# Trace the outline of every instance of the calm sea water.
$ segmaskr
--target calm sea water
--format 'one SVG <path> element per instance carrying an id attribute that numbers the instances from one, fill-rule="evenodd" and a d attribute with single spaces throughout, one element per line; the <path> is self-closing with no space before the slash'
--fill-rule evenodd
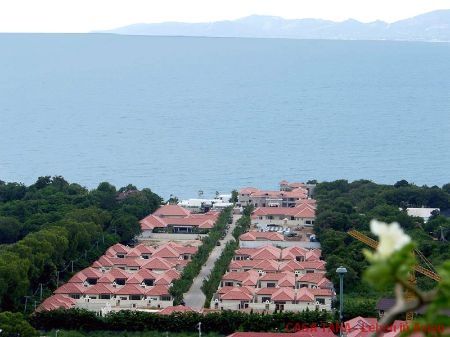
<path id="1" fill-rule="evenodd" d="M 0 35 L 0 179 L 30 183 L 38 176 L 58 174 L 92 188 L 105 179 L 119 186 L 132 183 L 140 187 L 148 186 L 162 195 L 195 196 L 200 188 L 207 194 L 248 185 L 273 188 L 280 179 L 303 180 L 315 178 L 320 180 L 368 178 L 379 182 L 391 183 L 404 178 L 418 184 L 440 185 L 450 181 L 450 44 L 382 42 L 277 40 L 266 39 L 143 37 L 102 35 Z"/>

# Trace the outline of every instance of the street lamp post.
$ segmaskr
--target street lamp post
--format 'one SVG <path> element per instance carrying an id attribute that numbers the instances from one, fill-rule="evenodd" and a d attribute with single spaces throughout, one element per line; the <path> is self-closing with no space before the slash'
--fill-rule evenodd
<path id="1" fill-rule="evenodd" d="M 340 334 L 340 337 L 344 336 L 343 335 L 342 333 L 343 309 L 343 281 L 345 273 L 347 273 L 347 269 L 345 267 L 341 266 L 336 269 L 336 273 L 339 275 L 340 281 L 340 298 L 339 302 L 340 306 L 339 311 Z"/>

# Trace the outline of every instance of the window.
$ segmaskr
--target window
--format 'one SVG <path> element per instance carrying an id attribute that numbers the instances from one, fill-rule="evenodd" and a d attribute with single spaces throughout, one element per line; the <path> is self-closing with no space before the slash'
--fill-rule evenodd
<path id="1" fill-rule="evenodd" d="M 268 282 L 267 284 L 267 288 L 274 288 L 276 285 L 276 283 L 272 282 Z"/>
<path id="2" fill-rule="evenodd" d="M 273 216 L 272 215 L 268 215 L 267 218 L 267 219 L 272 220 L 273 220 Z"/>
<path id="3" fill-rule="evenodd" d="M 306 273 L 314 273 L 314 270 L 307 270 Z"/>
<path id="4" fill-rule="evenodd" d="M 269 301 L 270 302 L 271 301 L 271 297 L 262 297 L 262 303 L 266 303 L 264 302 Z"/>
<path id="5" fill-rule="evenodd" d="M 141 300 L 141 296 L 139 295 L 131 295 L 130 298 L 130 300 L 136 301 Z"/>
<path id="6" fill-rule="evenodd" d="M 324 305 L 325 303 L 325 299 L 323 298 L 316 298 L 316 300 L 319 304 Z"/>
<path id="7" fill-rule="evenodd" d="M 171 296 L 161 296 L 161 301 L 171 301 L 172 300 Z"/>
<path id="8" fill-rule="evenodd" d="M 102 294 L 98 297 L 101 299 L 109 299 L 112 297 L 108 294 Z"/>
<path id="9" fill-rule="evenodd" d="M 154 280 L 152 279 L 144 279 L 144 282 L 146 286 L 153 286 L 154 284 Z"/>
<path id="10" fill-rule="evenodd" d="M 225 282 L 225 286 L 231 286 L 232 287 L 233 286 L 233 282 Z"/>
<path id="11" fill-rule="evenodd" d="M 80 299 L 80 294 L 71 294 L 70 297 L 74 299 Z"/>
<path id="12" fill-rule="evenodd" d="M 291 215 L 290 220 L 295 220 L 295 218 L 296 217 L 292 216 Z"/>
<path id="13" fill-rule="evenodd" d="M 120 258 L 125 258 L 125 255 L 123 254 L 117 254 L 117 257 Z"/>

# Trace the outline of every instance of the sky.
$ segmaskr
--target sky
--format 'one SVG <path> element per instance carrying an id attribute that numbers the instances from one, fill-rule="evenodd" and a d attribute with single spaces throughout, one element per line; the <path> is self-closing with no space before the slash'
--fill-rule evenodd
<path id="1" fill-rule="evenodd" d="M 301 18 L 318 18 L 339 21 L 351 18 L 366 22 L 374 21 L 378 19 L 389 22 L 410 17 L 437 9 L 450 9 L 450 0 L 0 0 L 0 32 L 87 32 L 95 30 L 104 30 L 136 23 L 146 23 L 170 21 L 197 22 L 207 22 L 220 20 L 235 19 L 254 14 L 280 16 L 288 19 Z"/>

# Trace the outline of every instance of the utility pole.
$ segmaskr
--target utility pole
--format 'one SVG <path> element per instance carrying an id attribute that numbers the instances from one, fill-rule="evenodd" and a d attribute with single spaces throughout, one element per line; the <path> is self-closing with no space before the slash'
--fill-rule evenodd
<path id="1" fill-rule="evenodd" d="M 199 337 L 203 336 L 202 335 L 201 327 L 202 323 L 200 321 L 197 325 L 197 326 L 199 333 Z"/>
<path id="2" fill-rule="evenodd" d="M 74 271 L 74 262 L 72 259 L 71 264 L 71 273 L 75 272 Z"/>
<path id="3" fill-rule="evenodd" d="M 343 337 L 343 332 L 342 334 L 343 326 L 343 281 L 345 273 L 347 273 L 347 269 L 345 267 L 341 266 L 340 267 L 336 269 L 336 273 L 339 275 L 340 281 L 340 299 L 339 319 L 340 327 L 339 332 L 340 330 L 339 335 L 341 337 Z"/>
<path id="4" fill-rule="evenodd" d="M 43 292 L 43 285 L 44 284 L 40 283 L 40 299 L 42 302 Z"/>
<path id="5" fill-rule="evenodd" d="M 58 288 L 59 286 L 59 271 L 56 271 L 56 275 L 57 279 L 56 284 Z"/>
<path id="6" fill-rule="evenodd" d="M 24 310 L 24 314 L 26 314 L 27 308 L 28 298 L 31 296 L 25 296 L 25 303 Z"/>

